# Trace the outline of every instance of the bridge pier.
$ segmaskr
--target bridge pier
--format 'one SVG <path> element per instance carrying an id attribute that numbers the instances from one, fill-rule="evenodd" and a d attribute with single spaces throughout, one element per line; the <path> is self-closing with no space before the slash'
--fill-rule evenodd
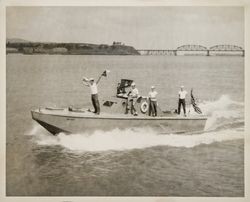
<path id="1" fill-rule="evenodd" d="M 206 56 L 210 56 L 210 51 L 208 49 L 207 52 Z"/>
<path id="2" fill-rule="evenodd" d="M 242 50 L 242 57 L 246 56 L 245 55 L 245 50 Z"/>

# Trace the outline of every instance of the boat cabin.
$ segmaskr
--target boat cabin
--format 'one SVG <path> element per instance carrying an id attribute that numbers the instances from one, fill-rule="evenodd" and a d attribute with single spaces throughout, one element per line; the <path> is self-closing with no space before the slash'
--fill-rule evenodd
<path id="1" fill-rule="evenodd" d="M 103 100 L 101 111 L 114 113 L 125 114 L 127 105 L 128 97 L 128 95 L 130 91 L 131 85 L 133 82 L 133 80 L 127 79 L 121 79 L 121 80 L 117 85 L 116 95 L 107 100 Z M 140 96 L 140 94 L 136 101 L 135 108 L 138 114 L 138 115 L 142 115 L 146 116 L 148 114 L 148 110 L 149 106 L 148 101 L 146 96 Z M 162 114 L 165 113 L 161 111 L 159 107 L 158 110 L 158 116 L 164 115 Z M 129 114 L 131 113 L 129 112 L 128 112 Z"/>
<path id="2" fill-rule="evenodd" d="M 128 95 L 127 88 L 131 87 L 131 85 L 133 82 L 133 80 L 125 79 L 121 79 L 121 81 L 119 84 L 118 82 L 117 89 L 116 97 L 124 99 L 127 99 L 128 97 Z"/>

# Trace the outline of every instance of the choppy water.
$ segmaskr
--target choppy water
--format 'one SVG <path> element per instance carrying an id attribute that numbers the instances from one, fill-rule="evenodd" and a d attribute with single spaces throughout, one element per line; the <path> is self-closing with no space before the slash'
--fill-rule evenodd
<path id="1" fill-rule="evenodd" d="M 74 195 L 83 196 L 211 196 L 244 196 L 244 190 L 244 57 L 196 57 L 136 56 L 52 56 L 38 55 L 34 56 L 16 55 L 7 55 L 7 177 L 7 195 L 12 196 L 70 196 Z M 40 106 L 67 106 L 72 105 L 79 107 L 90 105 L 89 90 L 80 84 L 83 75 L 96 77 L 106 68 L 111 70 L 109 77 L 102 80 L 99 89 L 101 98 L 112 95 L 115 91 L 115 87 L 120 78 L 129 78 L 134 79 L 141 94 L 146 95 L 151 85 L 156 85 L 161 107 L 165 109 L 175 109 L 177 104 L 177 93 L 180 85 L 185 85 L 186 89 L 194 88 L 194 95 L 200 99 L 200 106 L 204 114 L 209 116 L 204 133 L 195 135 L 160 135 L 155 132 L 144 127 L 136 131 L 129 129 L 121 131 L 117 129 L 108 132 L 96 131 L 93 135 L 83 134 L 66 135 L 62 133 L 57 136 L 50 135 L 47 131 L 31 120 L 29 109 Z"/>

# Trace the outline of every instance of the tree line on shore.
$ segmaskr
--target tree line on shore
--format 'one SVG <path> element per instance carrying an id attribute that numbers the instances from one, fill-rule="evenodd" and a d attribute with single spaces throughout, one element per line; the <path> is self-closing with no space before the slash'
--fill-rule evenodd
<path id="1" fill-rule="evenodd" d="M 131 46 L 127 46 L 123 44 L 114 44 L 110 45 L 104 44 L 100 44 L 78 43 L 52 43 L 30 42 L 9 42 L 9 40 L 6 44 L 6 49 L 7 53 L 13 53 L 34 54 L 119 54 L 124 55 L 122 54 L 131 55 L 138 55 L 139 53 Z"/>

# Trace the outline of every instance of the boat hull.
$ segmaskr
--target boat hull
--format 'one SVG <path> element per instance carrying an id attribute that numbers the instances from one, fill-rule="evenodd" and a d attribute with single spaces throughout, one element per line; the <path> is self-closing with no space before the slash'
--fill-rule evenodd
<path id="1" fill-rule="evenodd" d="M 88 133 L 90 134 L 97 130 L 106 131 L 112 130 L 117 128 L 122 130 L 130 128 L 151 128 L 155 130 L 160 133 L 182 133 L 196 131 L 203 131 L 204 129 L 207 118 L 205 117 L 180 117 L 176 116 L 162 117 L 137 116 L 125 115 L 110 115 L 106 114 L 102 115 L 96 115 L 90 112 L 72 112 L 65 110 L 31 110 L 32 118 L 36 121 L 51 133 L 53 134 L 57 134 L 61 132 L 68 133 Z"/>

